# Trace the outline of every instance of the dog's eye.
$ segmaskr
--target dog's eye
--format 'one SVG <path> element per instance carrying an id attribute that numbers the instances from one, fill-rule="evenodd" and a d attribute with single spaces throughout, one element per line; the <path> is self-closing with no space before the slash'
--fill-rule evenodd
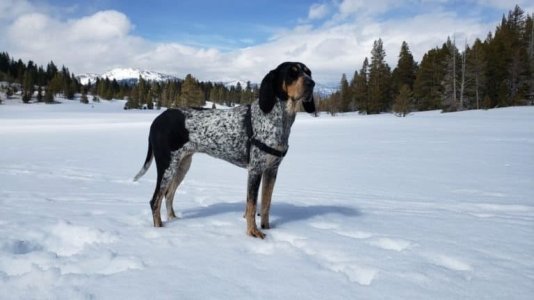
<path id="1" fill-rule="evenodd" d="M 298 76 L 299 73 L 299 69 L 295 66 L 294 66 L 290 68 L 289 73 L 290 75 L 295 77 Z"/>

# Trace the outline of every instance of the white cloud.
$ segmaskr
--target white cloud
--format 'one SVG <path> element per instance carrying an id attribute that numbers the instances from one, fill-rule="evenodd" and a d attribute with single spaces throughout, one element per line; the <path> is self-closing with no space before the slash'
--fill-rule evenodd
<path id="1" fill-rule="evenodd" d="M 98 12 L 94 15 L 70 22 L 69 35 L 73 38 L 79 40 L 107 40 L 124 37 L 129 33 L 132 28 L 132 25 L 127 16 L 116 11 L 108 10 L 110 11 L 104 11 Z"/>
<path id="2" fill-rule="evenodd" d="M 114 11 L 102 11 L 93 15 L 73 20 L 61 21 L 41 13 L 24 14 L 15 19 L 10 25 L 6 27 L 4 32 L 7 39 L 8 51 L 12 56 L 20 57 L 27 60 L 31 59 L 41 64 L 45 64 L 53 59 L 57 64 L 68 66 L 74 72 L 78 73 L 93 70 L 97 72 L 102 72 L 114 66 L 125 64 L 132 62 L 131 58 L 138 54 L 138 51 L 145 51 L 150 44 L 146 41 L 130 34 L 132 26 L 124 14 Z"/>
<path id="3" fill-rule="evenodd" d="M 488 31 L 492 31 L 499 20 L 491 24 L 480 24 L 479 18 L 458 17 L 455 13 L 438 9 L 413 16 L 398 15 L 393 18 L 379 18 L 375 17 L 402 5 L 417 5 L 417 1 L 374 0 L 373 2 L 354 0 L 324 2 L 309 6 L 308 21 L 323 24 L 317 25 L 300 21 L 298 26 L 278 31 L 266 42 L 231 51 L 185 45 L 178 42 L 166 43 L 151 41 L 135 35 L 132 31 L 135 26 L 125 14 L 114 10 L 102 11 L 78 19 L 62 20 L 35 10 L 25 1 L 2 0 L 0 10 L 6 1 L 18 7 L 12 9 L 15 13 L 8 19 L 0 17 L 0 42 L 13 57 L 31 60 L 43 65 L 52 60 L 57 64 L 68 66 L 74 73 L 103 72 L 115 67 L 130 67 L 143 68 L 183 76 L 190 73 L 202 80 L 248 80 L 259 82 L 265 73 L 280 63 L 287 60 L 305 62 L 313 71 L 317 81 L 328 84 L 338 82 L 343 72 L 352 77 L 353 71 L 360 68 L 364 58 L 369 57 L 374 39 L 382 38 L 390 65 L 395 66 L 402 41 L 407 41 L 416 60 L 420 60 L 424 52 L 445 42 L 447 36 L 455 34 L 459 42 L 466 37 L 470 43 L 477 37 L 484 38 Z M 427 0 L 434 2 L 442 2 L 447 0 Z"/>
<path id="4" fill-rule="evenodd" d="M 339 5 L 339 14 L 341 17 L 354 16 L 361 16 L 381 13 L 386 11 L 394 7 L 398 6 L 407 5 L 406 1 L 407 2 L 412 2 L 410 1 L 386 0 L 375 0 L 371 1 L 357 0 L 342 0 Z"/>
<path id="5" fill-rule="evenodd" d="M 11 20 L 17 16 L 26 13 L 34 12 L 34 7 L 26 0 L 2 0 L 0 3 L 0 20 Z"/>
<path id="6" fill-rule="evenodd" d="M 310 7 L 308 15 L 308 19 L 313 20 L 315 20 L 322 19 L 328 15 L 329 11 L 329 7 L 327 4 L 323 3 L 321 4 L 314 4 Z"/>
<path id="7" fill-rule="evenodd" d="M 530 7 L 532 7 L 532 2 L 529 0 L 518 0 L 514 1 L 504 0 L 476 0 L 476 2 L 482 5 L 486 6 L 490 6 L 505 10 L 509 10 L 514 8 L 512 7 L 516 4 L 525 9 L 527 5 L 529 5 L 530 2 Z"/>

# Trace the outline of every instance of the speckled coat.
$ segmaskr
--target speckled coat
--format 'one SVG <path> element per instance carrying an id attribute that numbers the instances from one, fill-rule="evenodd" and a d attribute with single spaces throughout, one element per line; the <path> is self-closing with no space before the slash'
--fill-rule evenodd
<path id="1" fill-rule="evenodd" d="M 266 169 L 278 166 L 283 159 L 264 152 L 252 145 L 250 151 L 250 162 L 248 159 L 249 147 L 247 132 L 245 127 L 246 121 L 247 106 L 241 106 L 225 110 L 200 110 L 190 109 L 182 110 L 185 116 L 185 126 L 189 133 L 189 141 L 175 154 L 183 157 L 196 152 L 204 153 L 214 157 L 222 159 L 240 167 L 246 168 L 250 171 L 262 173 Z M 260 109 L 257 101 L 251 105 L 251 120 L 253 136 L 252 137 L 277 150 L 284 151 L 288 150 L 288 142 L 290 131 L 296 115 L 295 111 L 288 111 L 286 101 L 278 100 L 270 113 L 265 113 Z"/>

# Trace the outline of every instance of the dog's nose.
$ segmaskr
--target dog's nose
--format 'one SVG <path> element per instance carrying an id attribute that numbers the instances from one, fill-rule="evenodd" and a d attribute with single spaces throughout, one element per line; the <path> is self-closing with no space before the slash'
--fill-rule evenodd
<path id="1" fill-rule="evenodd" d="M 305 82 L 306 87 L 310 88 L 314 88 L 315 84 L 315 82 L 311 79 L 307 79 Z"/>

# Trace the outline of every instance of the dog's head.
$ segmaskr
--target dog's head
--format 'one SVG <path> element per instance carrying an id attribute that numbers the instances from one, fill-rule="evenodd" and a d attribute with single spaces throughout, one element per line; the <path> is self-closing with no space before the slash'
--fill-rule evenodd
<path id="1" fill-rule="evenodd" d="M 312 79 L 311 71 L 303 64 L 298 62 L 284 62 L 275 69 L 270 71 L 262 80 L 259 93 L 259 105 L 263 112 L 269 113 L 275 105 L 277 98 L 283 101 L 297 101 L 301 100 L 304 108 L 307 113 L 315 113 L 315 105 L 313 97 L 313 90 L 315 83 Z"/>

